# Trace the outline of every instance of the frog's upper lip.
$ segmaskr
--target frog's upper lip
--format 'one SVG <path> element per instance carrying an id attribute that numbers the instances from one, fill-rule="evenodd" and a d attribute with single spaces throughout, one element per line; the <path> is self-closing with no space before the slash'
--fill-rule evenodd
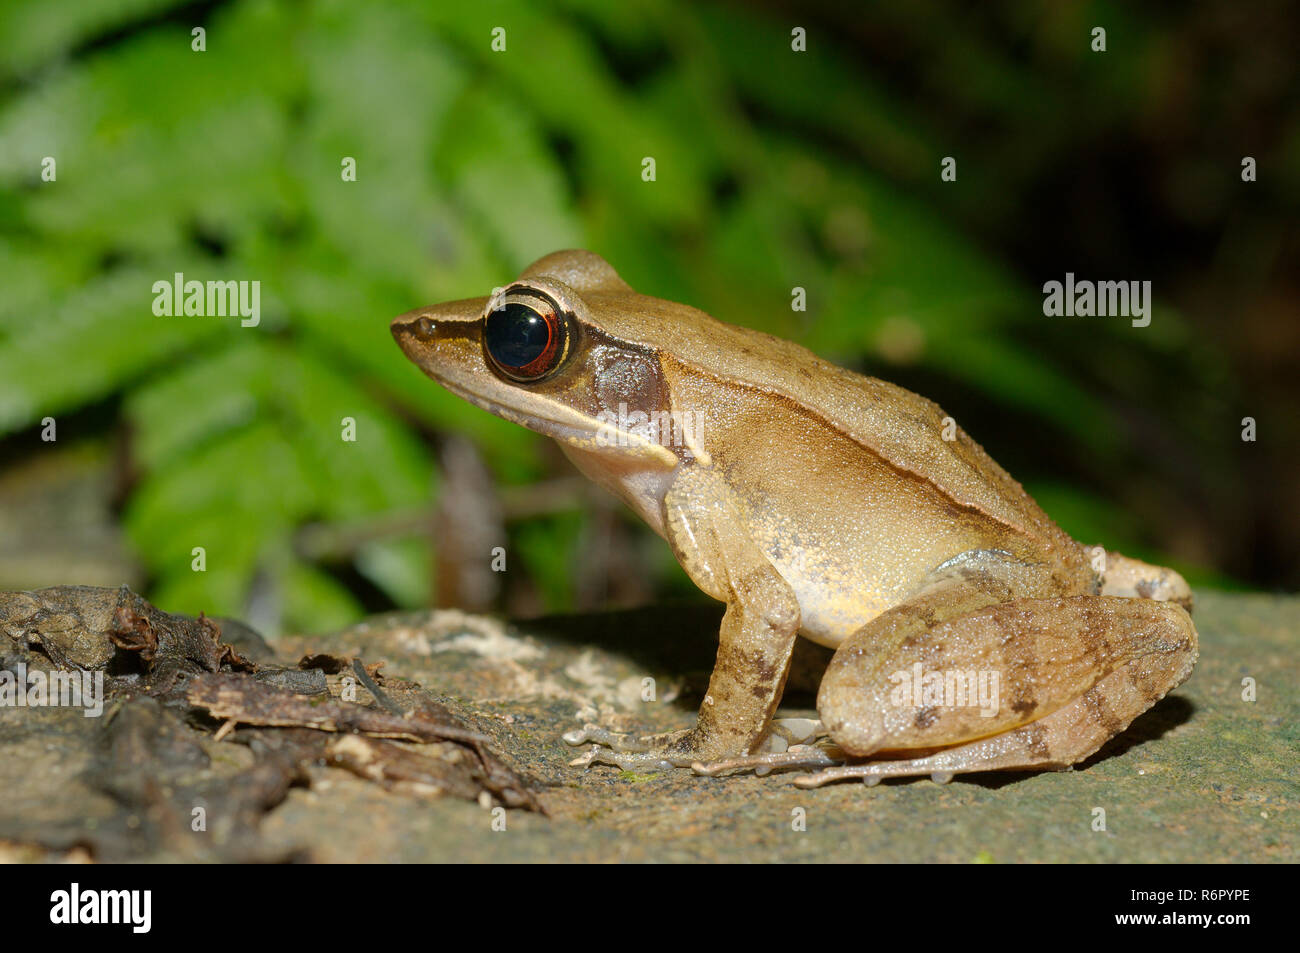
<path id="1" fill-rule="evenodd" d="M 400 330 L 414 331 L 414 326 L 423 317 L 439 323 L 471 324 L 481 320 L 489 298 L 483 297 L 445 302 L 440 304 L 416 308 L 396 316 L 390 321 L 390 328 L 395 333 Z"/>
<path id="2" fill-rule="evenodd" d="M 533 411 L 520 410 L 517 406 L 501 402 L 454 379 L 441 370 L 430 373 L 436 381 L 457 396 L 493 414 L 525 427 L 551 435 L 582 439 L 593 437 L 599 425 L 584 415 L 573 412 L 570 419 L 562 420 L 554 416 Z"/>
<path id="3" fill-rule="evenodd" d="M 602 430 L 608 426 L 581 413 L 559 406 L 568 416 L 564 419 L 535 410 L 522 410 L 515 406 L 503 403 L 451 378 L 444 372 L 430 372 L 431 377 L 455 395 L 480 408 L 526 428 L 558 440 L 592 448 L 601 447 L 637 457 L 649 456 L 668 466 L 676 465 L 676 456 L 669 450 L 638 435 L 622 432 L 622 440 L 599 440 Z"/>
<path id="4" fill-rule="evenodd" d="M 473 373 L 457 373 L 456 362 L 451 359 L 441 366 L 432 365 L 406 344 L 425 338 L 419 329 L 420 321 L 447 320 L 445 315 L 433 316 L 431 309 L 423 308 L 400 315 L 391 322 L 390 329 L 397 342 L 412 360 L 431 378 L 457 396 L 495 415 L 540 432 L 573 438 L 590 437 L 599 426 L 586 417 L 575 412 L 566 420 L 542 412 L 539 406 L 526 410 L 493 398 L 474 385 Z M 459 323 L 467 325 L 472 321 L 466 316 L 459 316 Z"/>

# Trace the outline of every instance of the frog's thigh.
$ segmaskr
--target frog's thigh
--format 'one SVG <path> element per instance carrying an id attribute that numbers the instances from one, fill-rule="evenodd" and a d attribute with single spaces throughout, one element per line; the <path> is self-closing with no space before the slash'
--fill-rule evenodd
<path id="1" fill-rule="evenodd" d="M 1180 606 L 1168 602 L 1103 596 L 1016 599 L 979 606 L 980 598 L 968 599 L 969 612 L 952 609 L 962 601 L 940 596 L 937 612 L 933 593 L 883 614 L 842 643 L 829 667 L 817 698 L 821 717 L 833 740 L 847 753 L 860 757 L 883 751 L 931 751 L 987 738 L 954 757 L 928 759 L 952 762 L 929 767 L 925 770 L 974 770 L 1071 764 L 1089 755 L 1188 676 L 1197 655 L 1197 636 L 1190 618 Z"/>

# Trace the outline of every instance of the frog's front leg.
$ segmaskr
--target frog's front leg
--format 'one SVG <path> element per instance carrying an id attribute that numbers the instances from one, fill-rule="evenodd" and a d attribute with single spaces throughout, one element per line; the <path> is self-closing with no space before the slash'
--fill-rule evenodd
<path id="1" fill-rule="evenodd" d="M 682 766 L 748 754 L 761 740 L 781 697 L 800 623 L 800 609 L 793 591 L 745 531 L 744 522 L 724 482 L 710 468 L 696 464 L 680 471 L 665 497 L 665 535 L 688 575 L 704 592 L 727 603 L 714 670 L 694 728 L 674 734 L 628 739 L 592 726 L 564 737 L 571 744 L 594 742 L 601 746 L 576 763 L 602 761 L 626 768 L 671 765 Z"/>

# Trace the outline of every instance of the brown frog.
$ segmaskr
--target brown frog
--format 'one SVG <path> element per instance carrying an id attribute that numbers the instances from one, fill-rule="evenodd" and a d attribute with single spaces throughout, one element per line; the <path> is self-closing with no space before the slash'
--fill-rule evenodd
<path id="1" fill-rule="evenodd" d="M 726 604 L 716 663 L 694 728 L 662 736 L 620 737 L 591 725 L 565 740 L 598 743 L 586 758 L 632 767 L 671 764 L 714 774 L 744 768 L 819 768 L 798 783 L 927 774 L 944 781 L 957 772 L 1068 767 L 1086 757 L 1189 676 L 1198 654 L 1189 588 L 1178 573 L 1074 542 L 1021 487 L 934 403 L 897 386 L 836 367 L 793 343 L 717 320 L 689 306 L 638 294 L 601 257 L 583 250 L 547 255 L 493 295 L 416 309 L 392 321 L 392 332 L 405 354 L 431 378 L 480 408 L 553 438 L 583 473 L 621 498 L 668 543 L 696 586 Z M 836 650 L 817 693 L 819 723 L 793 737 L 772 723 L 799 635 Z"/>

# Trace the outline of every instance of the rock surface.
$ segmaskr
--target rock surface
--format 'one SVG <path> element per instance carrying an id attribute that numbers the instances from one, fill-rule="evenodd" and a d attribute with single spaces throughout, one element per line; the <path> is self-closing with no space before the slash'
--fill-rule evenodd
<path id="1" fill-rule="evenodd" d="M 919 780 L 796 789 L 787 774 L 706 779 L 683 771 L 638 775 L 599 765 L 584 771 L 567 764 L 579 753 L 559 736 L 589 720 L 617 730 L 655 731 L 690 725 L 710 668 L 719 611 L 712 607 L 651 609 L 503 625 L 491 619 L 452 611 L 382 616 L 332 635 L 285 637 L 270 647 L 286 667 L 303 656 L 362 657 L 389 703 L 402 710 L 443 706 L 465 729 L 485 735 L 492 753 L 533 791 L 545 813 L 504 807 L 500 796 L 481 790 L 477 801 L 389 775 L 383 784 L 339 765 L 342 756 L 373 757 L 353 748 L 250 787 L 250 772 L 273 770 L 275 739 L 306 743 L 323 733 L 305 728 L 239 728 L 224 738 L 195 715 L 162 720 L 169 701 L 131 694 L 108 727 L 68 709 L 0 709 L 0 857 L 27 859 L 62 855 L 124 859 L 312 859 L 322 861 L 1010 861 L 1262 862 L 1300 860 L 1300 598 L 1203 592 L 1196 613 L 1202 656 L 1190 680 L 1084 764 L 1069 772 L 960 776 L 947 786 Z M 148 802 L 181 820 L 131 815 L 130 800 L 104 781 L 127 764 L 165 756 L 168 769 L 155 772 L 168 795 Z M 189 804 L 206 799 L 217 807 L 206 832 L 189 831 Z M 791 689 L 781 715 L 811 716 L 812 694 Z M 430 749 L 399 738 L 385 742 L 421 759 Z M 378 716 L 384 706 L 362 686 L 357 701 Z M 1255 701 L 1243 700 L 1245 679 L 1254 679 Z M 651 677 L 656 701 L 641 701 Z M 337 698 L 339 673 L 329 684 Z"/>

